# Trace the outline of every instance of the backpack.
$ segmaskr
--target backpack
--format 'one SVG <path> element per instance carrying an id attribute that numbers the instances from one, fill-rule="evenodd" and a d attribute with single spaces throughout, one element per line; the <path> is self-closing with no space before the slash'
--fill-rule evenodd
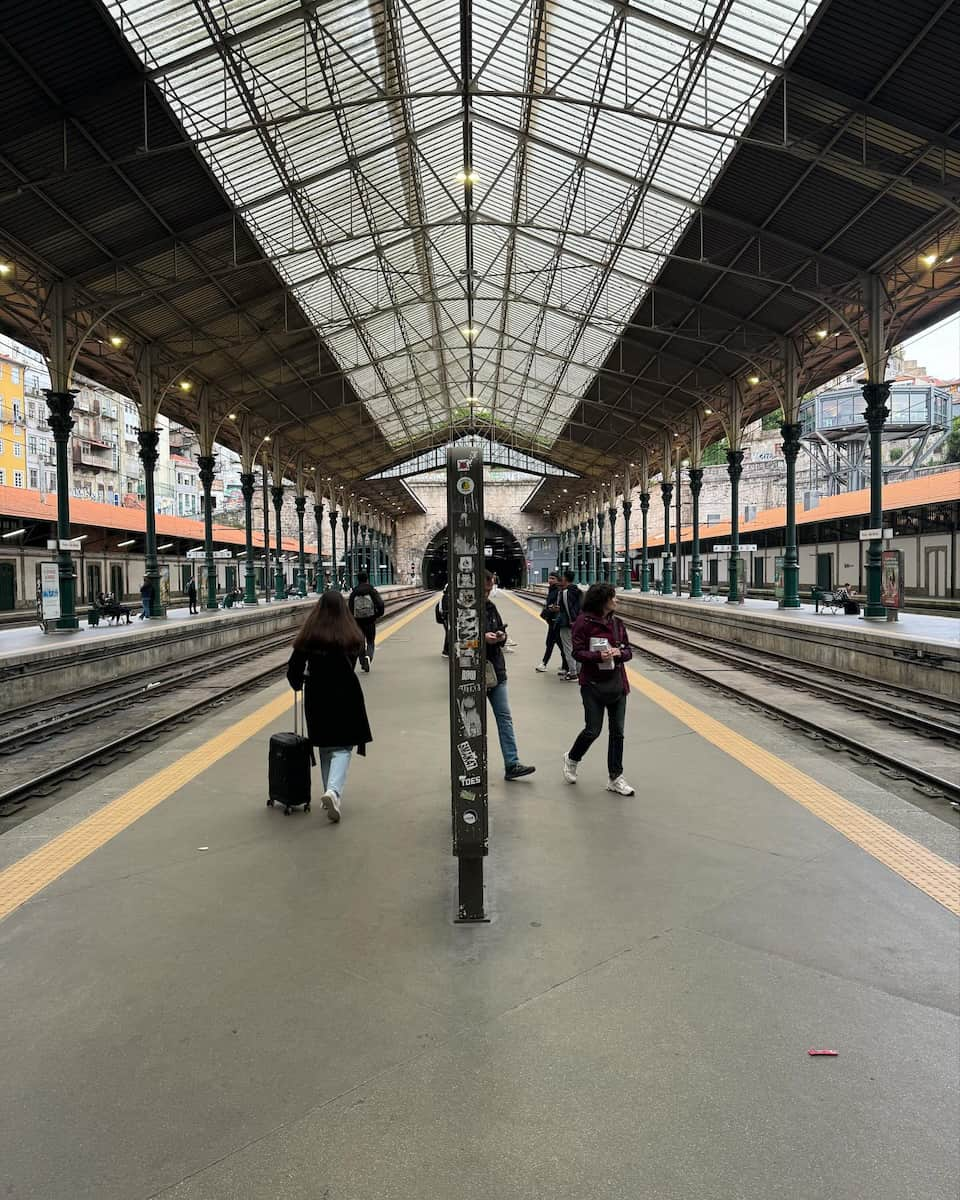
<path id="1" fill-rule="evenodd" d="M 353 605 L 353 614 L 356 620 L 368 620 L 375 617 L 375 606 L 372 596 L 368 593 L 355 594 Z"/>

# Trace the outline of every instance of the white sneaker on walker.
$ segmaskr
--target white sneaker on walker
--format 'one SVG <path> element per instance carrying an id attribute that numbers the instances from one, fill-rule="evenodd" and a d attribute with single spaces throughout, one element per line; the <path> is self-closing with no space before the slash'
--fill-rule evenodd
<path id="1" fill-rule="evenodd" d="M 563 757 L 562 771 L 564 779 L 571 784 L 576 784 L 577 780 L 577 771 L 579 764 L 576 760 L 572 760 L 566 752 Z"/>
<path id="2" fill-rule="evenodd" d="M 606 790 L 622 796 L 633 796 L 636 790 L 626 782 L 622 775 L 614 779 L 610 779 L 606 786 Z"/>
<path id="3" fill-rule="evenodd" d="M 547 666 L 542 663 L 535 665 L 535 670 L 539 673 L 543 673 L 547 671 Z"/>
<path id="4" fill-rule="evenodd" d="M 338 823 L 341 817 L 340 806 L 340 798 L 336 791 L 332 789 L 327 789 L 323 794 L 321 798 L 321 804 L 329 820 L 334 823 Z"/>

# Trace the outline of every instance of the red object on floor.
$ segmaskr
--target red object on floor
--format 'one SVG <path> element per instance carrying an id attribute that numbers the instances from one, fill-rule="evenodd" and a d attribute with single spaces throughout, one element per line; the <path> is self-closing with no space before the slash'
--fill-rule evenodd
<path id="1" fill-rule="evenodd" d="M 815 1050 L 817 1049 L 808 1049 L 808 1055 L 813 1056 L 825 1056 L 834 1057 L 838 1056 L 838 1051 L 827 1049 Z"/>

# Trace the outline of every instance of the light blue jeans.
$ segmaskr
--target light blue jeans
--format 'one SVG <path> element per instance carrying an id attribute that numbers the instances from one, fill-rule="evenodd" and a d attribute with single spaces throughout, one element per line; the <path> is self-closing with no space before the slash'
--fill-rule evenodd
<path id="1" fill-rule="evenodd" d="M 507 692 L 507 684 L 503 682 L 487 690 L 487 696 L 494 714 L 497 726 L 501 750 L 506 768 L 516 765 L 519 761 L 518 752 Z"/>
<path id="2" fill-rule="evenodd" d="M 338 797 L 342 797 L 348 771 L 352 756 L 352 747 L 317 747 L 317 754 L 319 758 L 324 791 L 330 790 L 335 791 Z"/>

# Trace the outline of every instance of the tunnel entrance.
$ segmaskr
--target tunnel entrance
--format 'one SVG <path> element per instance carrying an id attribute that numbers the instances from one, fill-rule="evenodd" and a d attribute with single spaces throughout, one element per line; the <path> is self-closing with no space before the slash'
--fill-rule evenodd
<path id="1" fill-rule="evenodd" d="M 524 552 L 518 540 L 505 527 L 490 521 L 484 521 L 484 555 L 485 567 L 497 574 L 501 586 L 511 588 L 519 586 L 523 581 L 525 562 Z M 444 527 L 431 540 L 424 554 L 422 573 L 425 586 L 433 588 L 443 588 L 447 581 L 448 528 Z"/>

